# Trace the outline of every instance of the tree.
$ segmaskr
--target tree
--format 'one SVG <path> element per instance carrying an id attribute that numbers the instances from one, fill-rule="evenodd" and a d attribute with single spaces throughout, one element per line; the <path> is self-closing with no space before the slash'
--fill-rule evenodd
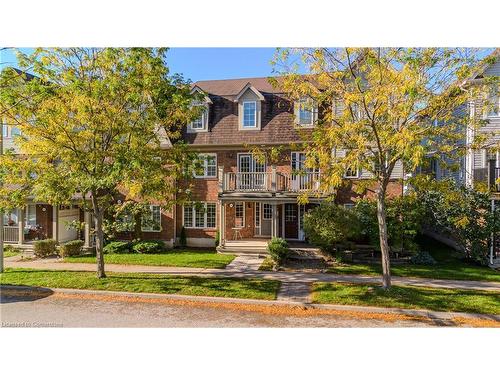
<path id="1" fill-rule="evenodd" d="M 193 100 L 189 84 L 180 76 L 170 76 L 165 62 L 166 48 L 92 48 L 46 49 L 40 48 L 30 55 L 18 53 L 19 66 L 23 71 L 30 70 L 35 77 L 28 77 L 15 69 L 7 68 L 1 74 L 0 111 L 9 123 L 17 126 L 22 134 L 17 140 L 22 156 L 6 155 L 2 157 L 2 166 L 10 172 L 3 174 L 5 186 L 0 192 L 0 200 L 7 204 L 14 198 L 21 203 L 30 193 L 37 199 L 53 204 L 60 204 L 79 197 L 85 207 L 93 212 L 96 240 L 97 277 L 105 277 L 103 251 L 103 217 L 118 191 L 128 199 L 143 201 L 157 200 L 159 196 L 166 209 L 185 196 L 176 187 L 177 180 L 188 176 L 192 158 L 181 142 L 169 143 L 179 137 L 181 127 L 198 116 L 199 109 L 191 105 Z M 12 183 L 16 186 L 16 195 L 12 197 Z"/>
<path id="2" fill-rule="evenodd" d="M 402 163 L 407 171 L 412 171 L 420 165 L 425 155 L 431 150 L 436 153 L 448 154 L 459 149 L 459 139 L 463 137 L 468 120 L 461 111 L 475 87 L 468 92 L 460 86 L 479 67 L 477 51 L 458 49 L 418 48 L 357 48 L 335 49 L 320 48 L 316 49 L 278 49 L 274 61 L 275 71 L 280 75 L 273 83 L 279 86 L 294 100 L 305 98 L 309 109 L 318 108 L 319 118 L 310 138 L 311 146 L 308 150 L 306 164 L 313 165 L 322 169 L 322 187 L 337 188 L 343 185 L 343 176 L 346 170 L 352 168 L 363 168 L 372 174 L 371 183 L 376 186 L 377 217 L 383 272 L 383 288 L 391 287 L 391 279 L 386 214 L 386 195 L 391 175 L 398 163 Z M 302 66 L 308 74 L 297 74 Z M 345 149 L 345 154 L 337 151 Z"/>

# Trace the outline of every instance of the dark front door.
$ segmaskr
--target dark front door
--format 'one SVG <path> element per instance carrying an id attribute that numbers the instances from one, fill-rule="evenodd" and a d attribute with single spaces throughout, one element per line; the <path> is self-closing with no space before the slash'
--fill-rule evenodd
<path id="1" fill-rule="evenodd" d="M 284 209 L 285 234 L 285 238 L 294 239 L 298 239 L 298 219 L 299 221 L 298 212 L 298 205 L 294 203 L 286 203 Z"/>

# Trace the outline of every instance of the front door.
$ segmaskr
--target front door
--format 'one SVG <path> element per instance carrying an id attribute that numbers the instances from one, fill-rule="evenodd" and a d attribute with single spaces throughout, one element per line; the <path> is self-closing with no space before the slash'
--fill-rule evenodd
<path id="1" fill-rule="evenodd" d="M 298 205 L 294 203 L 286 203 L 284 209 L 285 234 L 285 238 L 292 239 L 299 239 L 299 218 Z"/>
<path id="2" fill-rule="evenodd" d="M 267 237 L 271 236 L 272 214 L 272 208 L 271 204 L 263 203 L 255 203 L 260 205 L 262 209 L 260 210 L 261 216 L 261 230 L 260 234 Z"/>

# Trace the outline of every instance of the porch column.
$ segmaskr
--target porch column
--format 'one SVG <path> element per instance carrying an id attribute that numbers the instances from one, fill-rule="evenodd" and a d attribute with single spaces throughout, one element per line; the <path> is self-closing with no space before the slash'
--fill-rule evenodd
<path id="1" fill-rule="evenodd" d="M 222 201 L 220 201 L 220 214 L 219 227 L 220 225 L 219 232 L 219 246 L 224 247 L 225 243 L 225 203 Z"/>
<path id="2" fill-rule="evenodd" d="M 84 211 L 84 247 L 86 248 L 90 248 L 90 237 L 91 219 L 91 215 L 90 211 Z"/>
<path id="3" fill-rule="evenodd" d="M 18 227 L 18 244 L 21 245 L 24 243 L 24 236 L 25 216 L 25 211 L 26 207 L 21 207 L 23 208 L 19 208 Z"/>
<path id="4" fill-rule="evenodd" d="M 494 253 L 495 241 L 495 233 L 492 232 L 491 235 L 490 255 L 490 264 L 493 264 Z M 496 200 L 492 199 L 491 204 L 492 213 L 494 212 L 495 208 L 495 201 Z"/>
<path id="5" fill-rule="evenodd" d="M 285 239 L 285 203 L 282 203 L 282 231 L 281 238 Z"/>
<path id="6" fill-rule="evenodd" d="M 218 168 L 218 192 L 221 193 L 223 192 L 224 184 L 224 178 L 223 167 L 221 166 L 219 167 Z"/>
<path id="7" fill-rule="evenodd" d="M 272 165 L 271 170 L 271 191 L 275 192 L 277 187 L 277 181 L 276 166 L 274 165 Z"/>
<path id="8" fill-rule="evenodd" d="M 271 230 L 271 236 L 272 238 L 277 236 L 277 207 L 276 203 L 272 203 L 271 205 L 272 207 L 272 211 Z"/>
<path id="9" fill-rule="evenodd" d="M 56 241 L 58 241 L 59 238 L 58 233 L 58 214 L 59 210 L 58 209 L 58 205 L 53 205 L 52 208 L 52 238 Z"/>

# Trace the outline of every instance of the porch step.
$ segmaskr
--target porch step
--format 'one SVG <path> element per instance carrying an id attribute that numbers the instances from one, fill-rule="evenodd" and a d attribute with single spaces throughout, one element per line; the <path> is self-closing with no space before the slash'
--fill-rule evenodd
<path id="1" fill-rule="evenodd" d="M 220 253 L 235 254 L 245 254 L 264 255 L 268 255 L 267 248 L 267 241 L 248 241 L 242 240 L 240 241 L 227 241 L 224 246 L 220 246 L 216 249 Z"/>

